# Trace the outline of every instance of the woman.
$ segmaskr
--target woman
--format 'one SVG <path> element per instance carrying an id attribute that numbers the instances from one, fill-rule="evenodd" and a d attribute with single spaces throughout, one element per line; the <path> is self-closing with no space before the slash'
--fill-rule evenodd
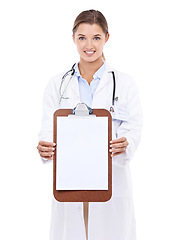
<path id="1" fill-rule="evenodd" d="M 134 211 L 133 204 L 131 179 L 129 167 L 129 162 L 133 155 L 138 145 L 140 139 L 142 123 L 142 116 L 139 98 L 137 88 L 133 80 L 127 75 L 113 69 L 104 61 L 103 49 L 109 37 L 107 21 L 100 11 L 91 10 L 82 12 L 76 19 L 73 28 L 73 40 L 76 45 L 80 58 L 79 63 L 74 66 L 73 77 L 69 73 L 63 82 L 62 78 L 65 73 L 60 74 L 51 79 L 45 91 L 42 127 L 40 134 L 40 140 L 37 148 L 44 162 L 52 160 L 55 149 L 55 143 L 52 142 L 53 136 L 52 128 L 53 114 L 58 108 L 74 108 L 80 102 L 86 103 L 89 107 L 96 108 L 104 108 L 110 111 L 112 115 L 113 131 L 113 137 L 110 150 L 112 157 L 113 164 L 112 169 L 112 193 L 112 197 L 108 202 L 100 203 L 60 203 L 53 198 L 51 228 L 51 240 L 82 240 L 86 239 L 93 240 L 136 240 Z M 116 85 L 114 106 L 112 101 L 113 89 L 113 77 L 115 77 Z M 61 87 L 61 80 L 63 85 Z"/>

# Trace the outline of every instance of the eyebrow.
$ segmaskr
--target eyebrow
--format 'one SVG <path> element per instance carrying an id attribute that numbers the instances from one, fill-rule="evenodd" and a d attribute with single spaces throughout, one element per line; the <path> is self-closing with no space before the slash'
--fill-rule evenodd
<path id="1" fill-rule="evenodd" d="M 101 36 L 101 34 L 96 34 L 93 36 Z"/>
<path id="2" fill-rule="evenodd" d="M 83 34 L 79 34 L 76 36 L 86 36 Z"/>
<path id="3" fill-rule="evenodd" d="M 97 36 L 101 36 L 101 34 L 95 34 L 94 36 L 96 37 Z M 79 34 L 76 36 L 86 36 L 83 34 Z"/>

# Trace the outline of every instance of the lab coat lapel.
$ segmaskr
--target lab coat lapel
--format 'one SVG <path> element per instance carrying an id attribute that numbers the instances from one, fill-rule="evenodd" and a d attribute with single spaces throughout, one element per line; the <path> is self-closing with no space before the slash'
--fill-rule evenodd
<path id="1" fill-rule="evenodd" d="M 113 70 L 106 62 L 106 69 L 101 78 L 97 88 L 94 94 L 94 95 L 98 95 L 96 94 L 98 93 L 107 85 L 109 81 L 112 81 L 112 76 L 110 72 Z M 75 99 L 80 100 L 79 86 L 78 82 L 78 78 L 74 75 L 71 81 L 70 86 L 71 91 L 74 98 Z"/>
<path id="2" fill-rule="evenodd" d="M 106 86 L 107 83 L 108 85 L 108 81 L 111 81 L 111 78 L 112 76 L 110 72 L 112 71 L 112 69 L 106 62 L 106 68 L 105 72 L 104 72 L 102 77 L 101 78 L 97 88 L 94 95 L 95 95 Z"/>
<path id="3" fill-rule="evenodd" d="M 80 96 L 79 92 L 78 79 L 74 76 L 70 79 L 71 75 L 67 76 L 63 84 L 62 93 L 64 90 L 64 97 L 61 102 L 60 104 L 60 108 L 74 108 L 80 101 Z"/>
<path id="4" fill-rule="evenodd" d="M 80 97 L 79 89 L 78 80 L 76 76 L 73 76 L 72 81 L 71 79 L 70 87 L 73 93 L 73 96 L 77 96 L 75 97 L 79 99 Z"/>

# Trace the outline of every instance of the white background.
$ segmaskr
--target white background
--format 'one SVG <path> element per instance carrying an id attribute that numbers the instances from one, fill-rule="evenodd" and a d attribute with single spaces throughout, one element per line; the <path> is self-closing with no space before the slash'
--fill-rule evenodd
<path id="1" fill-rule="evenodd" d="M 178 18 L 176 1 L 170 0 L 151 0 L 99 1 L 93 0 L 87 1 L 31 0 L 27 1 L 21 0 L 7 0 L 0 3 L 0 99 L 0 136 L 1 156 L 0 179 L 0 218 L 1 224 L 0 239 L 7 240 L 14 239 L 25 240 L 38 239 L 48 240 L 50 220 L 52 188 L 52 164 L 42 165 L 36 149 L 41 121 L 41 110 L 43 90 L 50 78 L 58 73 L 69 69 L 79 58 L 71 37 L 71 31 L 75 17 L 83 10 L 94 8 L 100 10 L 108 20 L 110 35 L 110 39 L 105 48 L 105 57 L 111 66 L 133 76 L 139 88 L 144 114 L 144 127 L 141 143 L 131 165 L 133 181 L 138 240 L 163 239 L 178 240 L 178 234 L 177 226 L 178 220 L 178 159 L 177 152 L 178 116 L 177 112 L 178 92 L 177 84 L 178 76 L 178 37 L 177 28 Z"/>

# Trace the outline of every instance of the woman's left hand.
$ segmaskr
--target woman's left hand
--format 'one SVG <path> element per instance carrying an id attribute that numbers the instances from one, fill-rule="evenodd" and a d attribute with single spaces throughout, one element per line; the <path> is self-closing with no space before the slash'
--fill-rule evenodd
<path id="1" fill-rule="evenodd" d="M 122 137 L 111 141 L 110 144 L 111 149 L 109 150 L 112 154 L 111 153 L 111 157 L 113 157 L 125 152 L 127 148 L 127 146 L 130 144 L 127 142 L 127 138 L 126 137 Z"/>

